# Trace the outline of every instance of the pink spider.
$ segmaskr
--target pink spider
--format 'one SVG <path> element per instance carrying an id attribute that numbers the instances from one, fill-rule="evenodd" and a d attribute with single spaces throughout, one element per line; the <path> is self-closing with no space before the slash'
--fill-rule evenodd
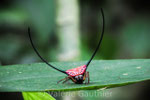
<path id="1" fill-rule="evenodd" d="M 41 60 L 51 67 L 58 71 L 59 71 L 67 75 L 68 76 L 63 79 L 57 82 L 58 83 L 62 81 L 64 82 L 62 83 L 64 83 L 71 79 L 74 83 L 79 84 L 83 84 L 84 80 L 86 85 L 87 84 L 88 84 L 90 80 L 89 76 L 89 72 L 87 71 L 86 71 L 88 67 L 88 66 L 94 57 L 99 48 L 103 38 L 104 30 L 104 23 L 105 25 L 104 20 L 104 15 L 102 7 L 101 10 L 103 21 L 102 33 L 98 44 L 93 54 L 90 59 L 87 63 L 87 64 L 80 66 L 76 68 L 71 69 L 64 71 L 57 68 L 50 64 L 44 59 L 43 59 L 39 53 L 36 49 L 32 41 L 30 32 L 30 28 L 28 28 L 28 32 L 31 44 L 33 48 L 36 53 L 41 59 Z M 86 80 L 88 81 L 85 81 Z"/>

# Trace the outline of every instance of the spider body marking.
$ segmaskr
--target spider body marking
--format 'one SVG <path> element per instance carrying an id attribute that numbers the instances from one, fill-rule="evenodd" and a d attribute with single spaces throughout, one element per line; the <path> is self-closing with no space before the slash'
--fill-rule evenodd
<path id="1" fill-rule="evenodd" d="M 76 68 L 70 69 L 66 71 L 66 72 L 70 77 L 72 77 L 74 80 L 71 80 L 74 81 L 75 83 L 77 83 L 77 84 L 82 84 L 85 79 L 84 77 L 85 77 L 85 72 L 87 67 L 86 67 L 86 65 L 80 66 Z M 75 81 L 74 80 L 75 80 Z"/>

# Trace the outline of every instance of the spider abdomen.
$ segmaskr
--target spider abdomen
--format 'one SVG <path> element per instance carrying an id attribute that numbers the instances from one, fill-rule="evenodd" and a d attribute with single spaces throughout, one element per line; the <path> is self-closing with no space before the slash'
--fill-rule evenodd
<path id="1" fill-rule="evenodd" d="M 75 76 L 81 75 L 85 72 L 87 67 L 85 66 L 87 65 L 82 65 L 84 66 L 79 66 L 79 67 L 67 70 L 66 73 L 70 76 L 74 77 Z"/>

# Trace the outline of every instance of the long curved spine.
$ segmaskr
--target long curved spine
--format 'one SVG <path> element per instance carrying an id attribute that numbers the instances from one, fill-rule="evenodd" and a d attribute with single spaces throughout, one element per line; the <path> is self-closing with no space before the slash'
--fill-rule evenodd
<path id="1" fill-rule="evenodd" d="M 28 33 L 31 45 L 36 53 L 40 58 L 43 62 L 44 62 L 49 66 L 56 70 L 65 74 L 68 74 L 66 72 L 55 67 L 47 62 L 39 53 L 35 47 L 32 40 L 31 35 L 30 28 L 28 26 Z"/>
<path id="2" fill-rule="evenodd" d="M 88 67 L 94 57 L 98 50 L 102 42 L 103 36 L 104 34 L 105 22 L 103 9 L 101 8 L 102 17 L 103 21 L 103 24 L 101 36 L 98 44 L 96 48 L 89 61 L 87 62 L 86 67 Z"/>

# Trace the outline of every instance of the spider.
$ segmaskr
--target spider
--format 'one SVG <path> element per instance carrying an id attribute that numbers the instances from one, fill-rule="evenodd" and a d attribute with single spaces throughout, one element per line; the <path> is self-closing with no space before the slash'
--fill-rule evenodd
<path id="1" fill-rule="evenodd" d="M 79 84 L 83 84 L 84 80 L 85 82 L 85 84 L 89 84 L 90 82 L 89 72 L 87 70 L 88 67 L 94 57 L 98 50 L 102 41 L 104 33 L 104 23 L 105 25 L 104 18 L 104 13 L 102 7 L 101 10 L 103 22 L 103 24 L 101 36 L 98 44 L 94 52 L 88 62 L 84 65 L 80 66 L 76 68 L 70 69 L 65 71 L 57 68 L 50 64 L 41 56 L 37 50 L 34 45 L 31 37 L 30 28 L 28 28 L 29 40 L 30 38 L 31 45 L 36 53 L 42 61 L 46 63 L 46 64 L 52 68 L 54 68 L 54 69 L 67 75 L 67 77 L 65 77 L 65 78 L 58 81 L 57 83 L 62 82 L 60 81 L 64 81 L 61 83 L 64 83 L 68 81 L 68 80 L 72 80 L 74 83 Z"/>

